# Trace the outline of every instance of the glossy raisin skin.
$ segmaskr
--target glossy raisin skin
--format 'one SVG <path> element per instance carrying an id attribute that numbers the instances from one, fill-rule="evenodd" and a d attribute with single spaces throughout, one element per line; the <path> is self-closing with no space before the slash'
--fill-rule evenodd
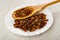
<path id="1" fill-rule="evenodd" d="M 14 12 L 16 13 L 15 16 L 18 17 L 24 17 L 32 13 L 33 9 L 34 8 L 24 7 L 26 8 L 19 9 Z"/>
<path id="2" fill-rule="evenodd" d="M 24 31 L 25 32 L 29 31 L 32 32 L 38 29 L 41 29 L 42 28 L 47 24 L 48 20 L 46 17 L 47 16 L 43 13 L 36 13 L 36 14 L 30 17 L 25 19 L 20 19 L 22 20 L 18 19 L 15 19 L 14 22 L 15 22 L 14 25 L 15 28 L 18 28 Z"/>

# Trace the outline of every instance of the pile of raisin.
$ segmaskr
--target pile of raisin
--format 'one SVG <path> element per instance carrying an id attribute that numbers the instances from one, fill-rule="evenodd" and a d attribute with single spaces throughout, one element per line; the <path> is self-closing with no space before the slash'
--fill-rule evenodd
<path id="1" fill-rule="evenodd" d="M 14 20 L 15 24 L 14 22 L 14 27 L 22 30 L 26 32 L 28 31 L 32 32 L 38 29 L 42 28 L 47 24 L 48 20 L 47 18 L 46 20 L 46 15 L 43 13 L 36 13 L 36 14 L 28 18 L 24 19 L 16 19 Z"/>
<path id="2" fill-rule="evenodd" d="M 24 17 L 32 13 L 33 9 L 34 8 L 26 7 L 25 8 L 19 9 L 14 12 L 16 12 L 15 16 L 18 17 Z"/>

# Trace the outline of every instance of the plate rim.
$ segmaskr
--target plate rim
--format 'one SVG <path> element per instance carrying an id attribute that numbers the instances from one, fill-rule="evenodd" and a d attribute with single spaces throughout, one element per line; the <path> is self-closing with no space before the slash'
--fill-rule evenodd
<path id="1" fill-rule="evenodd" d="M 8 30 L 12 32 L 12 31 L 7 28 L 6 19 L 7 16 L 5 17 L 5 25 L 6 25 L 6 27 Z M 52 24 L 50 25 L 50 27 L 46 30 L 44 32 L 41 32 L 43 33 L 48 30 L 52 26 L 53 23 L 53 19 L 52 19 Z M 21 36 L 34 36 L 34 35 L 21 35 Z M 52 12 L 50 12 L 50 10 L 47 9 L 49 12 L 51 13 L 52 16 L 53 17 Z M 16 8 L 19 8 L 20 6 L 11 9 L 16 9 Z M 35 34 L 35 35 L 38 35 L 42 33 Z M 14 11 L 14 10 L 10 10 L 9 13 L 10 11 Z M 15 35 L 16 33 L 13 32 Z M 17 34 L 18 36 L 19 34 Z M 26 5 L 25 5 L 26 6 Z M 8 15 L 8 14 L 7 14 Z"/>

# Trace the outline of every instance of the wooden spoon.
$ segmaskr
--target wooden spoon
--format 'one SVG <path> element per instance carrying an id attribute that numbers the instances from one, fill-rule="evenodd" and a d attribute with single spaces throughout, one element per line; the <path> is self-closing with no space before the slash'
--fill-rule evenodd
<path id="1" fill-rule="evenodd" d="M 45 4 L 33 6 L 27 6 L 33 8 L 34 9 L 30 15 L 20 18 L 21 17 L 16 18 L 16 17 L 13 19 L 24 19 L 30 17 L 36 13 L 37 11 L 41 11 L 46 8 L 46 7 L 57 3 L 60 2 L 60 0 L 58 0 Z M 14 16 L 13 15 L 13 17 L 14 17 Z"/>

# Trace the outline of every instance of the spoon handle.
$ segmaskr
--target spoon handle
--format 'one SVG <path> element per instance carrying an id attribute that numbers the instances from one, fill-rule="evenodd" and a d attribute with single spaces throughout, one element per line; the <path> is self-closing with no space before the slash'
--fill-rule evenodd
<path id="1" fill-rule="evenodd" d="M 45 8 L 49 6 L 57 3 L 60 2 L 60 1 L 54 1 L 52 2 L 51 2 L 43 6 L 45 7 L 41 8 L 43 9 L 39 11 L 41 11 Z"/>

